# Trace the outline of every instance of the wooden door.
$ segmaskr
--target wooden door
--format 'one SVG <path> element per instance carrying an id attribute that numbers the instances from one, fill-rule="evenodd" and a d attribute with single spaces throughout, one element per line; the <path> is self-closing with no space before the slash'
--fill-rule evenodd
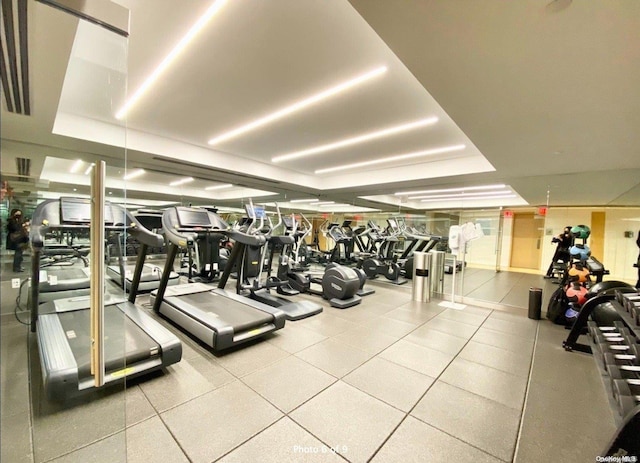
<path id="1" fill-rule="evenodd" d="M 591 213 L 591 234 L 587 243 L 591 250 L 591 254 L 598 260 L 603 261 L 604 257 L 605 222 L 606 216 L 605 212 L 597 212 L 595 211 Z M 578 240 L 580 243 L 582 240 Z"/>
<path id="2" fill-rule="evenodd" d="M 533 213 L 527 213 L 517 214 L 514 215 L 512 234 L 511 267 L 527 269 L 540 269 L 543 225 L 544 220 L 535 217 Z"/>

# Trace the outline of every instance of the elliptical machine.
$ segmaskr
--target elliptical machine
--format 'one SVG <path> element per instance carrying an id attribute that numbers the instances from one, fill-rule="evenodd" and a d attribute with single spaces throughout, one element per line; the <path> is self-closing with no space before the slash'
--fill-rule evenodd
<path id="1" fill-rule="evenodd" d="M 360 289 L 360 278 L 354 269 L 334 263 L 329 264 L 322 275 L 312 275 L 306 272 L 305 268 L 297 265 L 297 258 L 301 244 L 311 231 L 312 227 L 310 222 L 301 214 L 306 223 L 306 227 L 295 245 L 290 244 L 284 245 L 277 272 L 277 279 L 287 281 L 287 286 L 278 286 L 277 291 L 282 294 L 291 289 L 299 292 L 317 295 L 327 299 L 332 307 L 343 309 L 351 307 L 361 303 L 362 299 L 357 293 Z M 290 235 L 295 236 L 298 226 L 295 216 L 293 213 L 290 218 L 286 218 L 284 222 Z M 314 288 L 313 285 L 319 285 L 321 290 Z"/>
<path id="2" fill-rule="evenodd" d="M 408 280 L 402 277 L 402 269 L 399 263 L 393 257 L 383 256 L 381 254 L 384 243 L 388 245 L 397 239 L 391 235 L 385 236 L 379 226 L 372 221 L 368 221 L 368 226 L 370 230 L 369 234 L 372 244 L 372 250 L 375 250 L 376 255 L 368 257 L 361 261 L 360 266 L 368 278 L 373 279 L 377 278 L 379 275 L 383 275 L 394 284 L 399 285 L 406 284 Z M 387 247 L 391 250 L 391 245 Z"/>
<path id="3" fill-rule="evenodd" d="M 275 227 L 263 207 L 254 206 L 250 199 L 250 204 L 245 206 L 248 218 L 247 234 L 262 235 L 266 238 L 265 242 L 257 245 L 242 245 L 238 243 L 234 246 L 243 246 L 234 255 L 230 263 L 239 258 L 238 269 L 238 277 L 236 287 L 237 293 L 273 307 L 277 308 L 284 312 L 287 320 L 299 320 L 319 313 L 323 310 L 321 305 L 311 301 L 293 301 L 271 294 L 270 289 L 276 288 L 280 294 L 291 295 L 299 294 L 299 291 L 280 291 L 281 286 L 287 285 L 287 281 L 269 276 L 270 267 L 267 271 L 267 277 L 265 281 L 262 280 L 265 259 L 268 246 L 279 245 L 283 247 L 294 242 L 293 237 L 273 235 L 274 230 L 278 228 L 282 222 L 282 218 L 278 204 L 275 203 L 279 221 Z"/>

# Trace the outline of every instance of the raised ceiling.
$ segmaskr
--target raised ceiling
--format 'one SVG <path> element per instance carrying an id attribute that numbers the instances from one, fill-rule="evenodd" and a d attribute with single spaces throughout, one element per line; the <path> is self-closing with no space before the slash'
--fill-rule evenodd
<path id="1" fill-rule="evenodd" d="M 462 204 L 466 207 L 546 203 L 547 191 L 552 205 L 640 205 L 640 46 L 640 11 L 636 1 L 573 2 L 561 10 L 549 8 L 545 2 L 529 0 L 508 3 L 424 1 L 420 2 L 275 0 L 268 2 L 227 2 L 127 116 L 127 165 L 195 176 L 200 181 L 228 182 L 272 193 L 277 200 L 314 196 L 379 208 L 398 207 L 398 191 L 505 183 L 518 194 L 514 202 Z M 100 75 L 122 75 L 128 67 L 128 92 L 130 96 L 211 3 L 197 0 L 118 0 L 132 10 L 128 62 L 94 59 L 106 50 L 82 47 L 82 26 L 74 37 L 75 20 L 61 18 L 61 13 L 31 2 L 34 116 L 28 121 L 2 111 L 3 146 L 6 139 L 71 150 L 68 160 L 87 152 L 87 160 L 121 157 L 125 137 L 104 130 L 121 124 L 113 116 L 124 103 L 125 91 L 116 91 L 109 104 L 97 104 L 95 97 Z M 252 131 L 211 147 L 207 140 L 382 65 L 387 71 L 349 90 Z M 272 157 L 435 116 L 438 123 L 288 162 L 273 163 Z M 318 169 L 463 144 L 464 150 L 430 157 L 418 157 L 318 175 Z M 402 206 L 423 209 L 449 205 L 405 201 Z M 186 192 L 167 188 L 158 192 L 159 197 Z"/>

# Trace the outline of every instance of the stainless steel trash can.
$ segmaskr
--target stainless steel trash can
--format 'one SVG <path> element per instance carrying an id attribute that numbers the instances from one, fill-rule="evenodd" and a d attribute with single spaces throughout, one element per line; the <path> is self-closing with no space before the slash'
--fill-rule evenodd
<path id="1" fill-rule="evenodd" d="M 412 293 L 412 298 L 414 301 L 429 302 L 431 295 L 431 287 L 429 275 L 429 269 L 431 261 L 431 256 L 429 253 L 419 252 L 414 252 L 413 284 Z"/>

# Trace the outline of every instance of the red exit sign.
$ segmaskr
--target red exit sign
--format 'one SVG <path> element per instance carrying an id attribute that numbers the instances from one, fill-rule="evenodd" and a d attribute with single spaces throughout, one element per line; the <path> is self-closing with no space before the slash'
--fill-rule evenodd
<path id="1" fill-rule="evenodd" d="M 545 206 L 540 206 L 542 207 L 538 207 L 537 215 L 542 216 L 546 216 L 547 214 L 548 208 Z"/>
<path id="2" fill-rule="evenodd" d="M 504 213 L 504 218 L 513 218 L 514 214 L 514 212 L 509 210 L 505 210 Z"/>

